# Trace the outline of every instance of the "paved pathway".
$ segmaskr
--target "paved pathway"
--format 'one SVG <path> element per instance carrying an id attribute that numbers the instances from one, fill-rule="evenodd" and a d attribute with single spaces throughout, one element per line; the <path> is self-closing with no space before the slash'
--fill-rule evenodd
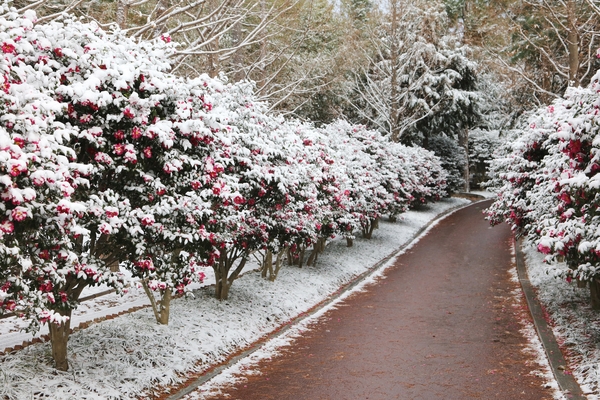
<path id="1" fill-rule="evenodd" d="M 510 280 L 508 271 L 511 267 L 511 234 L 506 226 L 490 228 L 480 212 L 487 203 L 478 203 L 457 212 L 444 220 L 407 253 L 401 256 L 380 282 L 344 301 L 340 307 L 327 313 L 311 332 L 299 339 L 280 356 L 259 365 L 260 375 L 249 376 L 247 380 L 217 397 L 244 400 L 290 399 L 371 400 L 409 399 L 552 399 L 551 392 L 543 387 L 543 380 L 532 374 L 536 367 L 530 356 L 522 352 L 526 342 L 521 333 L 519 319 L 529 316 L 522 300 L 515 303 L 510 293 L 519 287 Z"/>

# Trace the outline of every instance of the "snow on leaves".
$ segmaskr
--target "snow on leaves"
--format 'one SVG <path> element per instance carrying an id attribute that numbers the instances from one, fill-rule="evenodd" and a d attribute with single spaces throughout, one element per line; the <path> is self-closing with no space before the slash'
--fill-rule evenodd
<path id="1" fill-rule="evenodd" d="M 383 215 L 395 216 L 415 205 L 445 196 L 445 173 L 433 153 L 392 143 L 376 132 L 341 121 L 321 129 L 267 113 L 267 106 L 258 101 L 250 83 L 228 83 L 226 79 L 203 76 L 187 80 L 169 73 L 168 55 L 175 45 L 165 38 L 152 42 L 135 42 L 118 32 L 106 33 L 96 25 L 68 19 L 35 25 L 35 14 L 18 15 L 4 7 L 0 19 L 2 110 L 0 121 L 0 251 L 1 310 L 17 312 L 33 320 L 33 330 L 43 323 L 67 321 L 84 285 L 107 284 L 122 291 L 127 283 L 118 268 L 126 268 L 150 292 L 157 292 L 161 302 L 175 293 L 185 293 L 189 283 L 203 278 L 203 267 L 213 267 L 226 292 L 250 254 L 267 250 L 276 251 L 314 245 L 320 239 L 338 235 L 349 237 Z"/>
<path id="2" fill-rule="evenodd" d="M 505 152 L 494 161 L 495 182 L 499 189 L 499 197 L 488 211 L 491 222 L 496 223 L 506 219 L 517 233 L 527 235 L 529 241 L 550 261 L 558 256 L 563 257 L 569 266 L 568 279 L 576 278 L 585 281 L 590 281 L 597 277 L 600 260 L 600 230 L 598 215 L 600 204 L 599 190 L 600 152 L 600 142 L 598 133 L 600 100 L 598 81 L 600 74 L 596 76 L 588 88 L 573 88 L 568 91 L 564 99 L 558 100 L 548 107 L 538 110 L 529 123 L 520 133 L 520 137 L 505 147 Z"/>

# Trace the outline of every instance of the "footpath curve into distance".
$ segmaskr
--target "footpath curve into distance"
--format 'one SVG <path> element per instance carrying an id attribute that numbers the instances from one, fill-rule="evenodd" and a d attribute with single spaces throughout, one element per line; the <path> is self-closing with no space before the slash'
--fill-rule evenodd
<path id="1" fill-rule="evenodd" d="M 398 399 L 492 399 L 553 400 L 553 389 L 545 387 L 546 381 L 535 373 L 539 367 L 531 354 L 523 351 L 530 344 L 522 332 L 522 322 L 529 315 L 520 297 L 513 296 L 519 286 L 510 271 L 513 266 L 512 233 L 506 225 L 491 228 L 483 218 L 482 211 L 489 203 L 479 202 L 454 212 L 433 227 L 416 243 L 386 266 L 382 277 L 348 296 L 324 312 L 290 344 L 279 349 L 278 354 L 237 371 L 243 380 L 222 388 L 214 399 L 264 400 L 359 399 L 379 400 Z M 191 399 L 210 399 L 207 393 L 192 394 Z"/>
<path id="2" fill-rule="evenodd" d="M 260 349 L 269 340 L 274 339 L 283 335 L 292 327 L 300 322 L 310 318 L 321 309 L 334 303 L 339 300 L 341 296 L 351 290 L 377 271 L 392 259 L 419 240 L 421 235 L 437 223 L 458 210 L 469 206 L 474 203 L 470 203 L 449 209 L 441 213 L 418 230 L 408 241 L 375 264 L 369 269 L 342 287 L 324 301 L 316 305 L 307 312 L 300 315 L 287 323 L 278 330 L 264 337 L 250 346 L 244 351 L 227 360 L 226 362 L 215 367 L 203 375 L 188 383 L 175 393 L 165 398 L 167 400 L 178 400 L 189 394 L 199 387 L 242 359 L 249 356 Z M 468 196 L 479 200 L 481 196 Z"/>

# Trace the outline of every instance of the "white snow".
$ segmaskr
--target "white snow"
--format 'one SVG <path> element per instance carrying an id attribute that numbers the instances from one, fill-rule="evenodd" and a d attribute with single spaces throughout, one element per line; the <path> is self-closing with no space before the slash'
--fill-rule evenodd
<path id="1" fill-rule="evenodd" d="M 531 282 L 537 290 L 538 296 L 550 319 L 552 328 L 559 344 L 565 347 L 564 355 L 574 376 L 589 400 L 596 400 L 600 398 L 600 318 L 597 312 L 591 309 L 589 303 L 589 289 L 578 288 L 574 281 L 569 284 L 565 279 L 557 278 L 558 270 L 568 268 L 564 263 L 548 265 L 544 263 L 544 255 L 531 248 L 524 248 L 526 256 L 528 272 Z"/>
<path id="2" fill-rule="evenodd" d="M 194 290 L 195 298 L 176 299 L 172 305 L 170 326 L 158 326 L 149 307 L 95 324 L 72 333 L 69 343 L 70 371 L 58 373 L 51 365 L 49 342 L 37 343 L 0 358 L 0 396 L 12 399 L 38 399 L 43 398 L 68 399 L 121 399 L 147 397 L 151 392 L 183 381 L 186 373 L 203 371 L 256 341 L 326 299 L 343 285 L 407 243 L 419 229 L 445 210 L 467 204 L 469 200 L 452 198 L 403 214 L 403 219 L 394 223 L 382 221 L 372 240 L 356 239 L 352 248 L 347 248 L 344 240 L 333 240 L 319 259 L 317 266 L 300 268 L 285 265 L 275 283 L 264 280 L 251 268 L 233 284 L 229 301 L 219 301 L 213 298 L 212 287 L 200 287 Z M 259 359 L 272 356 L 279 348 L 300 334 L 328 308 L 324 308 L 280 336 L 267 342 L 264 347 L 219 375 L 189 398 L 198 399 L 207 391 L 219 390 L 220 385 L 231 382 L 238 371 L 247 369 Z M 74 318 L 75 322 L 89 321 L 147 303 L 144 292 L 133 290 L 123 298 L 113 294 L 84 302 Z M 5 347 L 30 339 L 29 335 L 17 331 L 22 326 L 13 319 L 0 320 L 0 339 Z M 352 291 L 358 290 L 376 280 L 393 259 L 372 274 Z M 540 355 L 541 368 L 550 385 L 554 384 Z M 529 327 L 533 350 L 541 346 Z"/>

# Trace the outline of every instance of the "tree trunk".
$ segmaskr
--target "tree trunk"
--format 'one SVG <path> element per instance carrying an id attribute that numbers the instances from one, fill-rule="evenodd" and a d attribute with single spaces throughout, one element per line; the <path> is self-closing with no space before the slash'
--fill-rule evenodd
<path id="1" fill-rule="evenodd" d="M 58 311 L 59 315 L 70 317 L 67 321 L 59 325 L 54 323 L 49 323 L 49 329 L 52 352 L 52 357 L 55 363 L 56 370 L 67 371 L 69 367 L 67 357 L 67 346 L 71 328 L 71 317 L 72 311 L 70 309 L 63 312 L 62 310 Z"/>
<path id="2" fill-rule="evenodd" d="M 160 319 L 158 320 L 159 324 L 166 325 L 169 323 L 170 305 L 172 297 L 172 292 L 170 288 L 165 289 L 160 292 L 162 297 L 160 303 Z"/>
<path id="3" fill-rule="evenodd" d="M 283 263 L 283 257 L 286 251 L 286 249 L 282 249 L 277 255 L 275 263 L 275 267 L 273 273 L 269 278 L 270 281 L 274 281 L 278 275 L 279 272 Z"/>
<path id="4" fill-rule="evenodd" d="M 464 187 L 464 191 L 468 193 L 470 190 L 470 185 L 469 180 L 470 182 L 469 165 L 469 154 L 468 137 L 469 137 L 467 128 L 459 131 L 459 145 L 464 148 L 466 160 L 466 164 L 463 171 Z"/>
<path id="5" fill-rule="evenodd" d="M 127 26 L 128 14 L 130 6 L 129 0 L 118 0 L 117 5 L 116 18 L 118 26 L 122 29 L 125 29 Z"/>
<path id="6" fill-rule="evenodd" d="M 397 22 L 398 18 L 397 7 L 397 0 L 392 0 L 391 5 L 391 44 L 390 53 L 391 59 L 390 58 L 391 68 L 391 91 L 390 95 L 391 99 L 390 110 L 390 122 L 391 140 L 394 142 L 398 142 L 400 133 L 399 114 L 398 83 L 398 47 L 396 42 Z"/>
<path id="7" fill-rule="evenodd" d="M 266 279 L 268 275 L 269 279 L 273 274 L 273 270 L 272 261 L 273 255 L 271 250 L 267 250 L 265 256 L 263 260 L 261 271 L 261 277 Z"/>
<path id="8" fill-rule="evenodd" d="M 238 248 L 230 248 L 232 249 L 222 251 L 218 262 L 213 265 L 213 270 L 215 274 L 215 295 L 218 300 L 227 300 L 228 296 L 229 290 L 233 282 L 239 275 L 245 266 L 249 255 L 245 251 Z M 240 261 L 236 268 L 230 273 L 231 269 L 238 258 Z"/>
<path id="9" fill-rule="evenodd" d="M 354 239 L 350 238 L 347 237 L 346 239 L 347 243 L 347 247 L 353 247 L 353 240 Z"/>
<path id="10" fill-rule="evenodd" d="M 594 310 L 600 310 L 600 282 L 597 278 L 593 277 L 589 282 L 590 294 L 591 308 Z"/>
<path id="11" fill-rule="evenodd" d="M 577 14 L 574 0 L 570 0 L 568 3 L 568 25 L 567 42 L 569 61 L 569 84 L 575 87 L 580 86 L 579 75 L 579 68 L 580 64 L 579 57 L 579 37 L 577 29 Z"/>
<path id="12" fill-rule="evenodd" d="M 378 219 L 376 218 L 374 219 L 369 219 L 366 223 L 362 223 L 363 238 L 368 239 L 372 239 L 372 234 L 374 230 L 378 227 Z"/>
<path id="13" fill-rule="evenodd" d="M 71 329 L 71 323 L 72 309 L 63 309 L 55 310 L 59 315 L 68 317 L 67 321 L 60 324 L 49 323 L 49 329 L 52 351 L 52 355 L 56 368 L 61 371 L 68 371 L 67 348 L 68 340 Z M 70 301 L 78 301 L 83 290 L 87 286 L 88 286 L 86 282 L 75 277 L 67 277 L 66 283 L 61 288 L 67 295 Z"/>

